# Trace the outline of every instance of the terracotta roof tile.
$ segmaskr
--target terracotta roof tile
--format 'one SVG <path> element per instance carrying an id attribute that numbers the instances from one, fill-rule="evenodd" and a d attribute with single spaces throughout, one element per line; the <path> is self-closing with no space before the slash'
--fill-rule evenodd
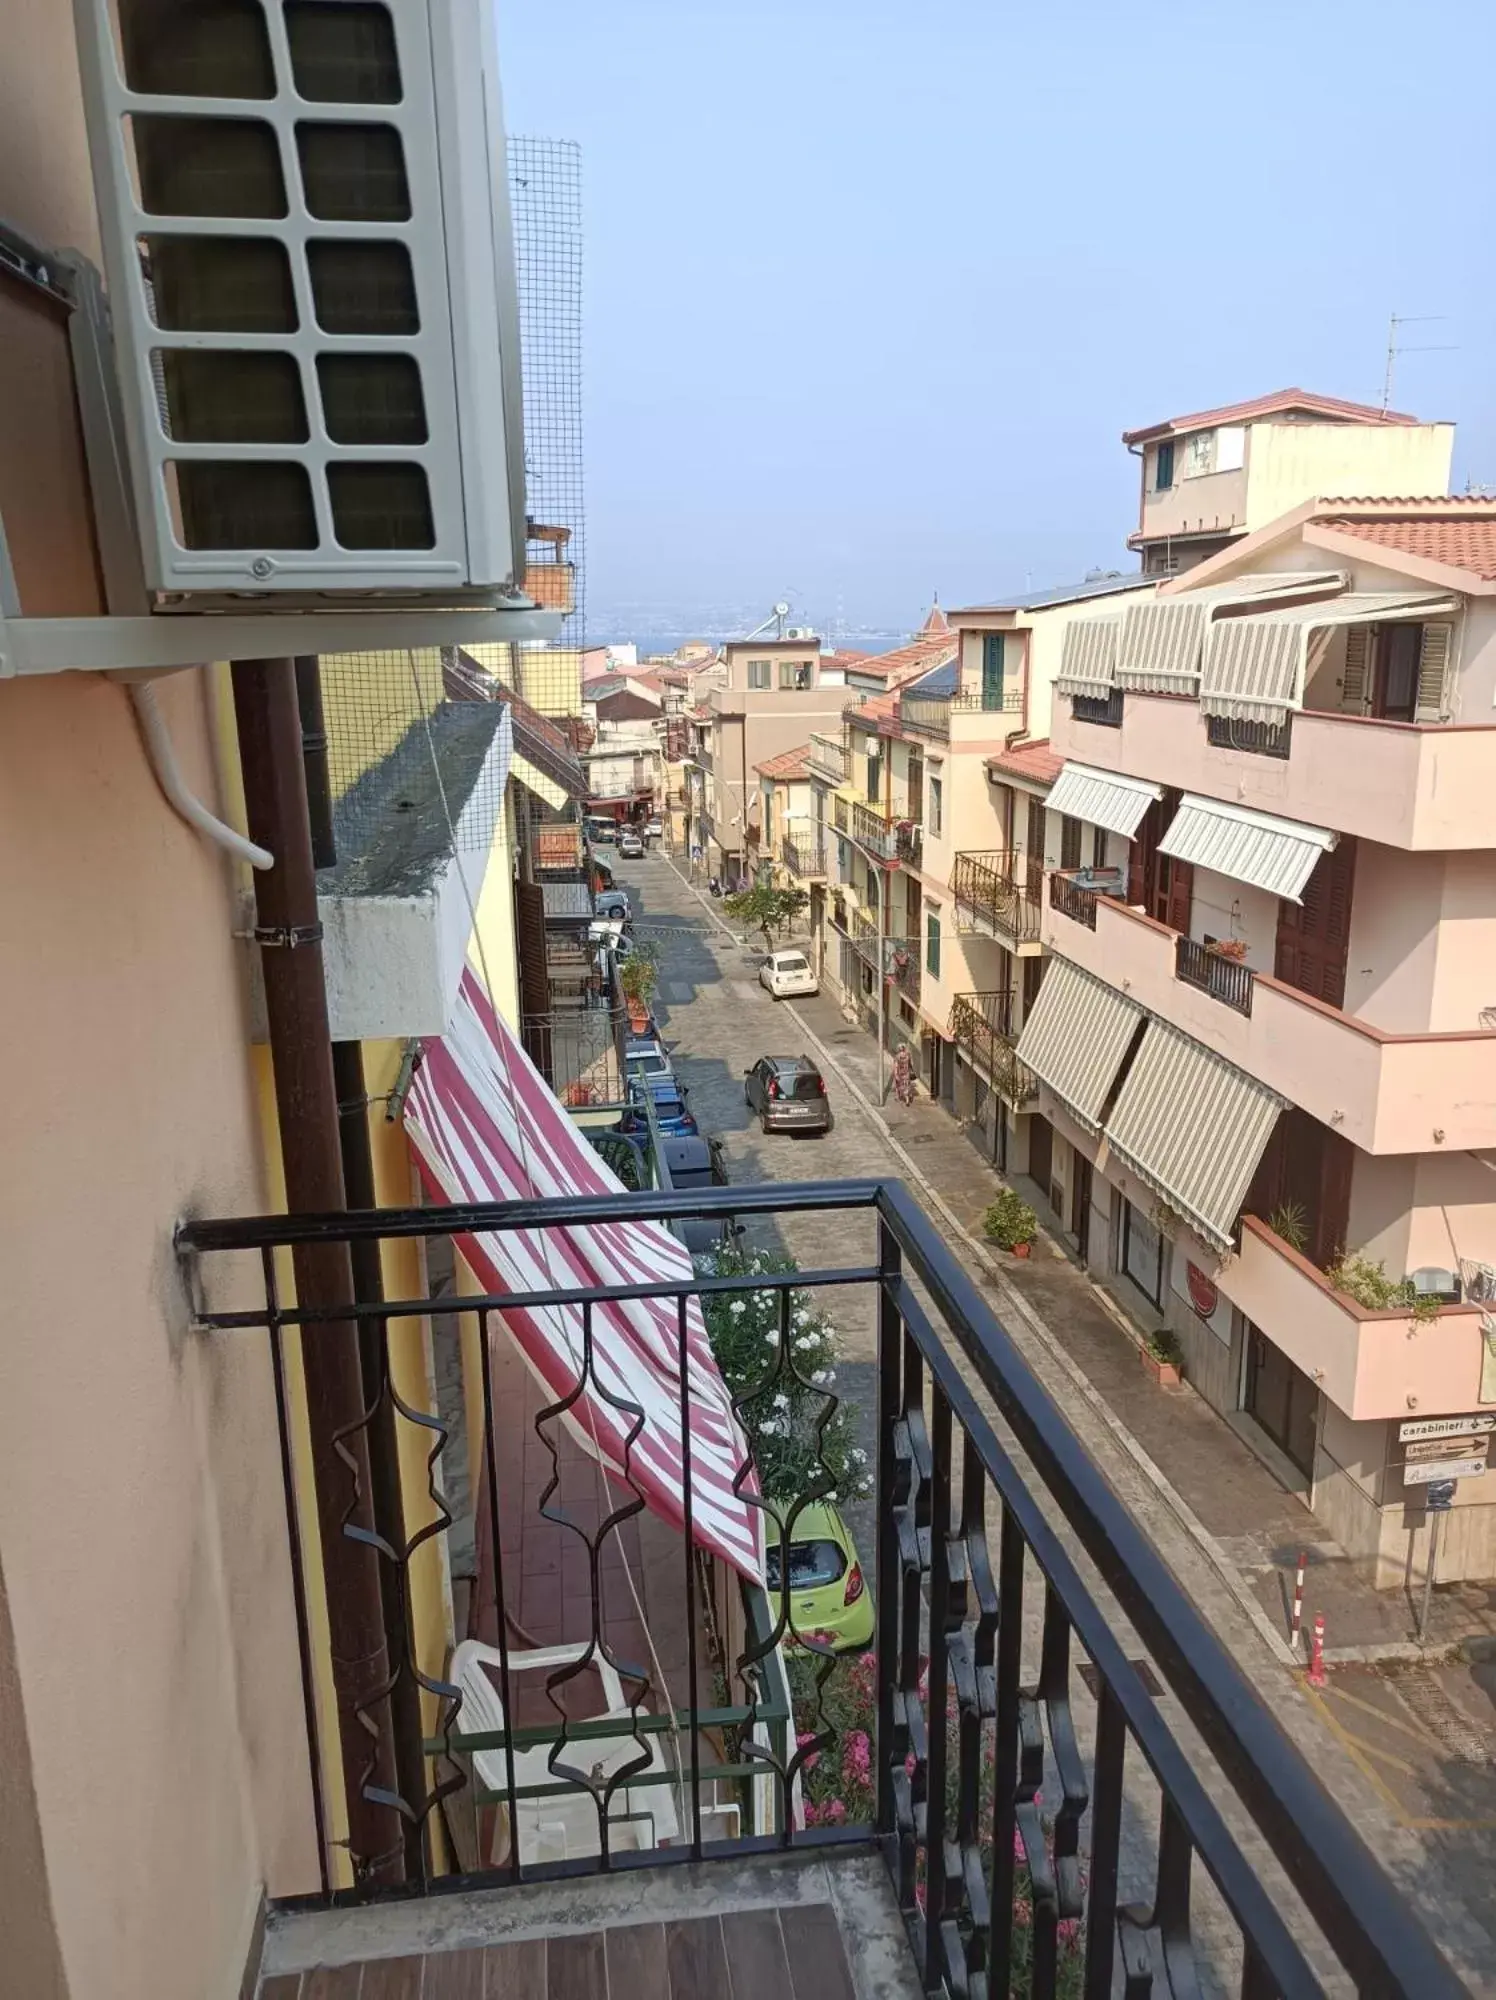
<path id="1" fill-rule="evenodd" d="M 1314 515 L 1315 524 L 1374 546 L 1467 572 L 1484 582 L 1496 582 L 1496 502 L 1457 496 L 1442 496 L 1424 499 L 1342 500 L 1324 502 Z"/>
<path id="2" fill-rule="evenodd" d="M 810 747 L 808 743 L 760 762 L 753 767 L 760 775 L 772 779 L 793 781 L 807 778 Z"/>
<path id="3" fill-rule="evenodd" d="M 1050 784 L 1059 776 L 1064 760 L 1050 749 L 1049 739 L 1045 738 L 995 754 L 986 760 L 989 771 L 1002 773 L 1037 783 Z"/>
<path id="4" fill-rule="evenodd" d="M 1317 395 L 1298 388 L 1289 388 L 1247 401 L 1172 418 L 1121 434 L 1123 443 L 1128 445 L 1224 424 L 1236 424 L 1295 411 L 1363 425 L 1411 425 L 1420 422 L 1415 416 L 1353 401 Z"/>
<path id="5" fill-rule="evenodd" d="M 855 670 L 860 677 L 881 679 L 887 684 L 896 684 L 914 675 L 924 673 L 956 656 L 958 640 L 954 632 L 936 631 L 921 636 L 906 646 L 882 655 L 870 657 L 857 661 Z"/>

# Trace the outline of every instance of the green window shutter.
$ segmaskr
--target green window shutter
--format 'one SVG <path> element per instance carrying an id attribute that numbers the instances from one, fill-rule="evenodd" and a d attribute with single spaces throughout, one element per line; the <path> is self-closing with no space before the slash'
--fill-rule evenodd
<path id="1" fill-rule="evenodd" d="M 1369 711 L 1370 683 L 1370 650 L 1371 632 L 1368 626 L 1351 625 L 1346 628 L 1345 656 L 1342 683 L 1342 712 L 1365 715 Z"/>
<path id="2" fill-rule="evenodd" d="M 1000 710 L 1002 706 L 1004 677 L 1004 633 L 988 633 L 983 635 L 982 678 L 982 706 L 984 710 Z"/>
<path id="3" fill-rule="evenodd" d="M 1452 626 L 1446 623 L 1424 625 L 1421 637 L 1415 719 L 1420 722 L 1435 722 L 1447 719 L 1450 712 L 1448 702 L 1448 672 L 1452 643 Z"/>

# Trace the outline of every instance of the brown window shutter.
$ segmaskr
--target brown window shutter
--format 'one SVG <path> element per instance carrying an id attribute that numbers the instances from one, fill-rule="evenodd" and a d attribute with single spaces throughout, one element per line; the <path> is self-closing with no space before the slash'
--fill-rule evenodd
<path id="1" fill-rule="evenodd" d="M 1446 719 L 1449 713 L 1447 683 L 1452 641 L 1452 626 L 1447 623 L 1424 624 L 1421 635 L 1415 720 L 1422 722 L 1436 722 Z"/>
<path id="2" fill-rule="evenodd" d="M 514 884 L 522 1042 L 548 1083 L 554 1083 L 550 1016 L 550 1000 L 543 887 L 517 880 Z"/>

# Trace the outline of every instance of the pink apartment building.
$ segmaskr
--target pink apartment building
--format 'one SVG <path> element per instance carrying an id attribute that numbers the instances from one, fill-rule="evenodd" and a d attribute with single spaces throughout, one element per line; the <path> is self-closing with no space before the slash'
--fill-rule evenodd
<path id="1" fill-rule="evenodd" d="M 1496 502 L 1439 497 L 1308 501 L 1101 620 L 1071 621 L 1053 693 L 1049 826 L 1061 828 L 1042 909 L 1043 984 L 1015 1045 L 1037 1083 L 1029 1162 L 1058 1225 L 1142 1324 L 1174 1328 L 1193 1384 L 1301 1491 L 1335 1536 L 1390 1586 L 1424 1567 L 1428 1444 L 1446 1436 L 1463 1463 L 1438 1555 L 1439 1580 L 1496 1575 L 1496 1480 L 1484 1478 L 1484 1420 L 1496 1412 L 1496 622 Z"/>

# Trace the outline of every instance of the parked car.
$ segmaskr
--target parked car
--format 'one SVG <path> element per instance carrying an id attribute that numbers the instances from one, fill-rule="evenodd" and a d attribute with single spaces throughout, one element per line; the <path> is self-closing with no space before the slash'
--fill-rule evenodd
<path id="1" fill-rule="evenodd" d="M 643 830 L 645 840 L 657 840 L 663 837 L 663 823 L 659 815 L 654 815 L 646 823 Z"/>
<path id="2" fill-rule="evenodd" d="M 722 1144 L 718 1138 L 686 1135 L 666 1138 L 661 1142 L 664 1162 L 673 1190 L 708 1189 L 729 1184 Z M 743 1232 L 732 1216 L 713 1218 L 685 1218 L 672 1225 L 693 1256 L 720 1249 Z"/>
<path id="3" fill-rule="evenodd" d="M 593 816 L 586 821 L 586 831 L 588 839 L 595 844 L 613 844 L 617 837 L 617 822 L 609 816 Z"/>
<path id="4" fill-rule="evenodd" d="M 624 1063 L 626 1075 L 648 1077 L 673 1076 L 673 1066 L 662 1042 L 656 1037 L 631 1037 L 625 1042 Z"/>
<path id="5" fill-rule="evenodd" d="M 749 1070 L 745 1071 L 745 1099 L 749 1107 L 758 1113 L 763 1131 L 782 1130 L 826 1133 L 831 1127 L 832 1117 L 823 1076 L 807 1056 L 764 1056 Z"/>
<path id="6" fill-rule="evenodd" d="M 802 949 L 784 949 L 770 953 L 765 958 L 759 971 L 759 981 L 776 1000 L 789 995 L 814 995 L 819 991 L 817 975 Z"/>
<path id="7" fill-rule="evenodd" d="M 782 1605 L 780 1594 L 788 1581 L 790 1625 L 785 1634 L 787 1644 L 817 1636 L 841 1651 L 864 1650 L 872 1641 L 876 1618 L 851 1532 L 836 1505 L 826 1500 L 803 1506 L 793 1522 L 786 1575 L 781 1542 L 771 1538 L 766 1551 L 766 1581 L 770 1599 L 770 1615 L 777 1618 Z M 767 1533 L 773 1538 L 777 1531 L 771 1519 Z"/>
<path id="8" fill-rule="evenodd" d="M 646 1099 L 652 1100 L 658 1125 L 663 1134 L 674 1136 L 699 1133 L 699 1126 L 690 1111 L 685 1089 L 673 1074 L 654 1076 L 631 1076 L 628 1080 L 629 1107 L 620 1124 L 620 1129 L 626 1133 L 648 1128 L 648 1119 L 644 1107 Z"/>
<path id="9" fill-rule="evenodd" d="M 645 852 L 644 842 L 636 828 L 626 827 L 619 832 L 617 840 L 618 851 L 621 858 L 628 859 L 642 858 Z"/>
<path id="10" fill-rule="evenodd" d="M 621 919 L 628 922 L 631 918 L 631 906 L 627 893 L 620 889 L 607 888 L 596 895 L 594 901 L 595 914 L 598 918 Z"/>

